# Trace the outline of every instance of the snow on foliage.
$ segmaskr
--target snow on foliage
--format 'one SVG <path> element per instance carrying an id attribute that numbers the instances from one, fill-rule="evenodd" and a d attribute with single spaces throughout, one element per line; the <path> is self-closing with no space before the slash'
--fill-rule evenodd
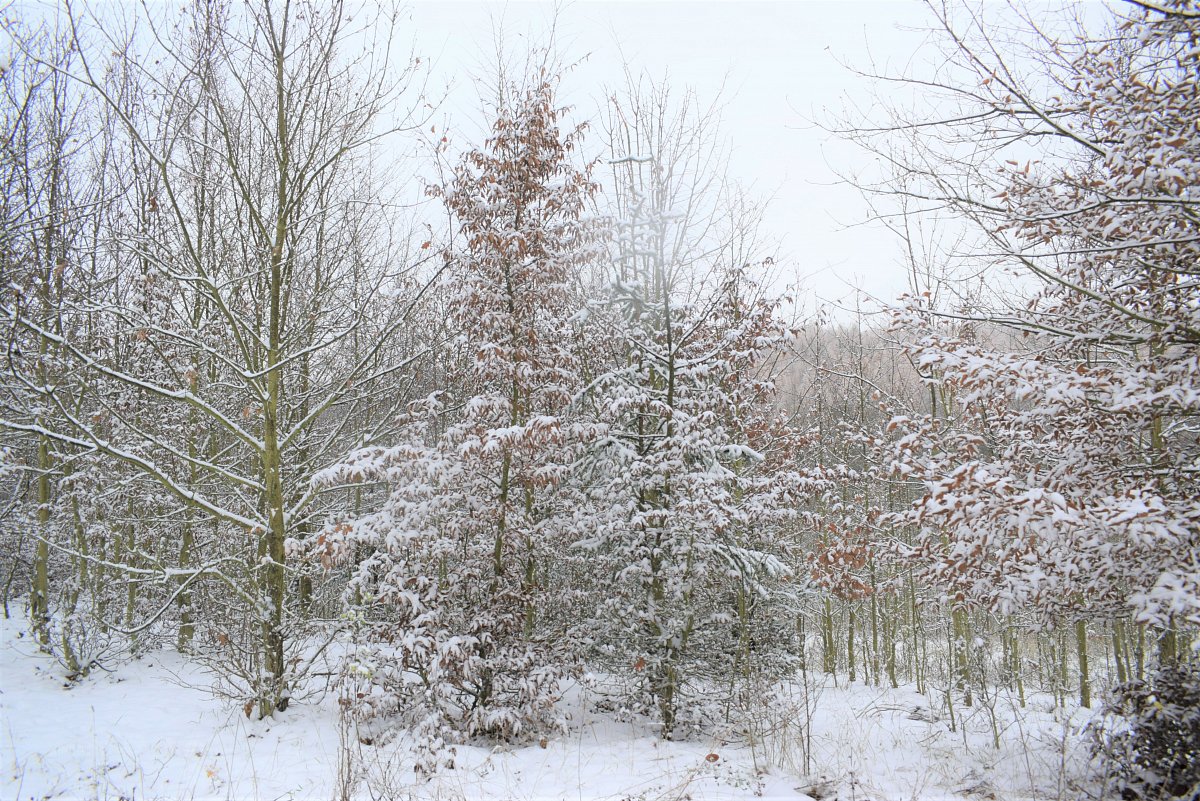
<path id="1" fill-rule="evenodd" d="M 1026 306 L 978 324 L 948 322 L 921 296 L 894 313 L 894 328 L 909 337 L 909 356 L 928 379 L 945 388 L 945 414 L 892 420 L 893 475 L 919 481 L 924 494 L 900 520 L 919 527 L 922 535 L 909 554 L 956 599 L 985 605 L 1006 614 L 1029 607 L 1048 615 L 1134 611 L 1139 620 L 1167 629 L 1200 623 L 1200 445 L 1196 420 L 1200 412 L 1200 294 L 1196 266 L 1200 250 L 1200 112 L 1196 40 L 1200 27 L 1195 2 L 1177 1 L 1138 11 L 1119 23 L 1113 39 L 1063 41 L 1051 66 L 1059 94 L 1041 101 L 1020 93 L 1008 80 L 982 81 L 990 114 L 982 125 L 1005 125 L 1027 135 L 1053 136 L 1067 143 L 1074 155 L 1040 162 L 1000 164 L 995 195 L 979 218 L 1002 261 L 1025 270 L 1041 284 Z M 1023 333 L 1023 350 L 999 350 L 987 340 L 988 321 Z"/>
<path id="2" fill-rule="evenodd" d="M 749 656 L 751 628 L 785 609 L 786 582 L 793 577 L 784 533 L 787 522 L 796 519 L 810 483 L 793 462 L 798 438 L 783 425 L 773 404 L 773 386 L 762 374 L 789 336 L 770 301 L 755 299 L 756 287 L 735 270 L 712 296 L 687 304 L 666 293 L 654 297 L 627 285 L 618 286 L 607 309 L 592 316 L 607 319 L 608 336 L 624 346 L 623 362 L 595 380 L 588 393 L 605 435 L 592 446 L 583 463 L 588 479 L 593 529 L 581 544 L 595 554 L 597 573 L 611 580 L 612 594 L 599 605 L 597 633 L 608 643 L 620 643 L 619 666 L 641 672 L 669 737 L 690 684 L 727 673 Z M 787 642 L 787 633 L 757 634 L 778 648 Z"/>
<path id="3" fill-rule="evenodd" d="M 561 130 L 563 110 L 554 105 L 554 79 L 543 71 L 527 87 L 507 86 L 484 148 L 467 153 L 446 186 L 433 188 L 459 225 L 456 238 L 446 250 L 446 291 L 463 354 L 455 385 L 464 388 L 462 397 L 435 396 L 411 406 L 401 446 L 367 453 L 327 473 L 324 479 L 385 477 L 391 490 L 381 510 L 338 526 L 327 534 L 371 551 L 357 566 L 350 596 L 366 615 L 362 628 L 369 688 L 356 707 L 361 716 L 408 718 L 426 753 L 425 770 L 451 758 L 448 745 L 472 736 L 523 737 L 559 724 L 555 708 L 559 682 L 572 668 L 545 606 L 554 589 L 544 565 L 563 544 L 566 506 L 560 490 L 574 457 L 569 403 L 580 387 L 571 317 L 574 275 L 595 255 L 600 228 L 583 218 L 596 187 L 586 170 L 571 165 L 571 154 L 583 129 Z"/>

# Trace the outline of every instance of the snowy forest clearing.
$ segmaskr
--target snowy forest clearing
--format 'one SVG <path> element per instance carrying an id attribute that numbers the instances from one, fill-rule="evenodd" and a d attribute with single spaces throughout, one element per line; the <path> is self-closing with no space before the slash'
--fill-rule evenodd
<path id="1" fill-rule="evenodd" d="M 1088 759 L 1082 736 L 1090 711 L 1062 712 L 1048 696 L 1032 696 L 1020 710 L 1014 698 L 999 697 L 993 708 L 1002 729 L 1000 749 L 993 748 L 990 716 L 982 703 L 959 717 L 953 733 L 940 703 L 906 686 L 896 690 L 861 685 L 812 687 L 811 775 L 803 775 L 803 711 L 796 708 L 762 709 L 781 734 L 749 747 L 744 736 L 701 736 L 677 742 L 660 740 L 648 718 L 597 711 L 598 687 L 569 689 L 564 706 L 571 716 L 567 730 L 541 746 L 458 746 L 455 766 L 426 781 L 416 777 L 404 736 L 380 746 L 358 742 L 343 729 L 335 690 L 316 703 L 293 705 L 273 718 L 257 720 L 210 692 L 211 677 L 172 650 L 154 651 L 131 663 L 71 683 L 22 631 L 20 621 L 3 620 L 0 762 L 5 799 L 418 799 L 596 799 L 651 801 L 658 799 L 857 799 L 861 801 L 996 799 L 1007 801 L 1060 797 Z"/>
<path id="2" fill-rule="evenodd" d="M 728 798 L 737 794 L 883 801 L 944 798 L 1181 801 L 1200 798 L 1200 76 L 1200 0 L 1162 0 L 1037 19 L 1020 4 L 926 2 L 936 58 L 871 77 L 879 103 L 822 124 L 862 153 L 843 173 L 898 240 L 896 253 L 859 252 L 905 271 L 911 291 L 839 321 L 771 288 L 776 261 L 753 195 L 730 178 L 715 102 L 628 69 L 591 114 L 559 97 L 570 59 L 553 44 L 497 53 L 492 75 L 478 84 L 486 131 L 444 120 L 427 87 L 429 58 L 393 50 L 402 10 L 313 0 L 213 0 L 170 12 L 129 3 L 125 19 L 72 4 L 5 25 L 0 79 L 0 589 L 5 614 L 4 719 L 17 797 L 154 798 Z"/>

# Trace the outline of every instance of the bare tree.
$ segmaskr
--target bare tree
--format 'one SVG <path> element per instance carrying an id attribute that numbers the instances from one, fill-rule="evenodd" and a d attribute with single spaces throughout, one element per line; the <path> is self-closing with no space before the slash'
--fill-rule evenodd
<path id="1" fill-rule="evenodd" d="M 206 652 L 222 660 L 260 716 L 285 707 L 306 658 L 286 656 L 285 639 L 299 618 L 289 593 L 306 587 L 289 566 L 288 542 L 302 538 L 326 506 L 309 480 L 316 470 L 389 427 L 415 357 L 405 336 L 418 261 L 406 254 L 371 163 L 407 115 L 397 109 L 414 65 L 391 52 L 395 16 L 381 13 L 352 24 L 343 3 L 264 3 L 202 4 L 170 24 L 139 15 L 144 34 L 120 38 L 113 20 L 67 9 L 76 63 L 44 65 L 83 87 L 102 108 L 125 148 L 111 168 L 124 172 L 130 188 L 124 213 L 107 221 L 104 272 L 110 291 L 79 300 L 81 306 L 104 321 L 107 349 L 50 327 L 12 301 L 3 306 L 7 331 L 58 349 L 92 411 L 84 416 L 60 389 L 21 372 L 25 389 L 55 413 L 53 424 L 21 410 L 5 418 L 6 427 L 109 459 L 168 500 L 181 537 L 169 554 L 157 550 L 123 562 L 127 578 L 165 582 L 171 588 L 157 608 L 128 630 L 142 630 L 181 604 L 185 645 L 202 619 Z"/>

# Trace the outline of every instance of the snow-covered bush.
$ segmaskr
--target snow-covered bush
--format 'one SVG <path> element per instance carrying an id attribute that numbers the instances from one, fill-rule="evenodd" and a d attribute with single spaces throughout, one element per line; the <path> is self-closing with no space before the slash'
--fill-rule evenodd
<path id="1" fill-rule="evenodd" d="M 1170 801 L 1177 799 L 1195 799 L 1200 793 L 1200 666 L 1194 663 L 1175 663 L 1162 666 L 1147 680 L 1129 682 L 1115 688 L 1105 711 L 1108 716 L 1105 724 L 1093 728 L 1093 755 L 1097 758 L 1104 785 L 1103 796 L 1127 800 Z"/>

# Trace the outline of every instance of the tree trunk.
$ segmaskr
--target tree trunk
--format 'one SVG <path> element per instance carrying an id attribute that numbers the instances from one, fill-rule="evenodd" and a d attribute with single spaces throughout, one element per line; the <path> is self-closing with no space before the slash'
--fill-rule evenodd
<path id="1" fill-rule="evenodd" d="M 48 576 L 49 546 L 47 542 L 51 495 L 49 474 L 51 467 L 48 440 L 44 437 L 40 437 L 38 447 L 38 461 L 39 475 L 37 481 L 37 495 L 38 505 L 36 517 L 38 529 L 35 533 L 37 540 L 34 557 L 33 574 L 29 607 L 31 623 L 34 637 L 41 646 L 46 647 L 49 643 L 49 580 Z"/>
<path id="2" fill-rule="evenodd" d="M 1125 684 L 1129 679 L 1123 620 L 1113 620 L 1111 633 L 1115 667 L 1118 683 Z"/>
<path id="3" fill-rule="evenodd" d="M 952 635 L 955 682 L 962 695 L 964 705 L 970 707 L 973 703 L 969 658 L 970 644 L 970 632 L 968 615 L 966 610 L 961 608 L 955 608 L 952 613 Z"/>
<path id="4" fill-rule="evenodd" d="M 1087 630 L 1086 621 L 1082 618 L 1078 618 L 1075 624 L 1075 630 L 1079 676 L 1079 690 L 1080 704 L 1085 708 L 1091 708 L 1091 691 L 1088 656 Z"/>

